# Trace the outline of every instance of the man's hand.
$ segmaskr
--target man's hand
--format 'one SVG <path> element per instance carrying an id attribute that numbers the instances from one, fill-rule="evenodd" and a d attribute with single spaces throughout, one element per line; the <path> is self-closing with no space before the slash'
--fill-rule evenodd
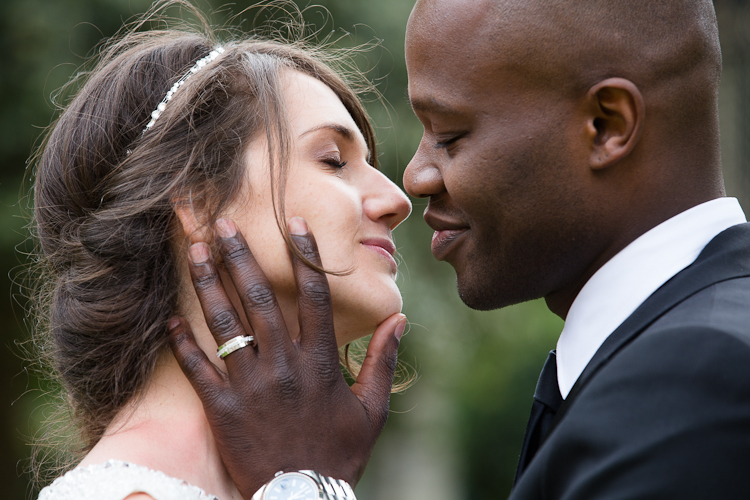
<path id="1" fill-rule="evenodd" d="M 349 388 L 340 370 L 330 295 L 326 276 L 310 268 L 292 254 L 292 260 L 298 295 L 300 334 L 298 340 L 291 340 L 271 286 L 249 250 L 246 242 L 231 221 L 219 220 L 216 226 L 219 250 L 239 296 L 256 340 L 255 346 L 245 347 L 225 357 L 227 374 L 220 372 L 197 345 L 187 322 L 180 317 L 170 320 L 171 345 L 178 363 L 201 399 L 221 456 L 233 480 L 244 498 L 248 499 L 278 471 L 314 470 L 324 475 L 345 480 L 354 486 L 363 473 L 376 440 L 386 422 L 398 346 L 407 319 L 401 314 L 393 315 L 381 324 L 372 337 L 362 369 L 355 383 Z M 197 243 L 190 248 L 190 272 L 207 324 L 219 346 L 237 336 L 248 335 L 225 291 L 205 243 Z M 315 241 L 302 218 L 289 220 L 289 230 L 296 245 L 311 262 L 321 265 Z"/>

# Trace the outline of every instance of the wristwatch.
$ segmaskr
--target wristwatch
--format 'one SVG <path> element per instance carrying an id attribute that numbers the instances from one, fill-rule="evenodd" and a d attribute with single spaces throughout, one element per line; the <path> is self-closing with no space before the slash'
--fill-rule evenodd
<path id="1" fill-rule="evenodd" d="M 277 472 L 274 478 L 263 486 L 253 495 L 252 500 L 357 500 L 349 484 L 345 481 L 321 475 L 311 470 L 302 470 L 297 472 Z"/>

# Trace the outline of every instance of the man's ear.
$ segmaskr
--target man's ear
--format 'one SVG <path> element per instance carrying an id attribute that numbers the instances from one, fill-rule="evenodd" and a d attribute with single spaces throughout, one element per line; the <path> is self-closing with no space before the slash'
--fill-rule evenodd
<path id="1" fill-rule="evenodd" d="M 609 78 L 598 83 L 590 89 L 586 97 L 590 112 L 587 124 L 587 134 L 590 145 L 590 167 L 597 170 L 606 168 L 622 159 L 632 151 L 640 139 L 645 117 L 645 104 L 642 96 L 637 86 L 628 80 L 621 78 Z"/>
<path id="2" fill-rule="evenodd" d="M 193 205 L 189 200 L 179 199 L 171 199 L 172 206 L 182 226 L 184 233 L 190 244 L 203 241 L 204 242 L 209 241 L 209 233 L 207 225 L 202 220 L 202 215 L 196 211 Z"/>

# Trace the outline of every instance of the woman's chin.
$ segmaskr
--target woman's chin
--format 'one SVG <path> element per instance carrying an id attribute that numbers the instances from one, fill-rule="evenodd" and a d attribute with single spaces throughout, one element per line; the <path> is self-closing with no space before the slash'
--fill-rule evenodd
<path id="1" fill-rule="evenodd" d="M 342 311 L 342 307 L 338 307 L 334 297 L 334 320 L 338 346 L 342 346 L 373 333 L 381 323 L 393 315 L 401 312 L 403 301 L 397 287 L 393 284 L 386 293 L 377 293 L 368 296 L 366 301 L 355 303 L 350 302 L 345 306 L 346 312 Z"/>

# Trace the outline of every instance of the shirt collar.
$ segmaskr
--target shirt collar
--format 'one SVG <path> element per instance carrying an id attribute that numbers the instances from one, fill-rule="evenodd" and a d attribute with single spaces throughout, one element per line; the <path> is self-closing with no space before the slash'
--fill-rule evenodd
<path id="1" fill-rule="evenodd" d="M 601 267 L 582 288 L 569 310 L 563 330 L 557 342 L 557 367 L 558 383 L 562 397 L 566 398 L 581 373 L 607 337 L 654 292 L 675 275 L 695 261 L 702 250 L 715 236 L 732 226 L 746 222 L 745 215 L 736 198 L 719 198 L 694 207 L 671 218 L 640 236 Z"/>

